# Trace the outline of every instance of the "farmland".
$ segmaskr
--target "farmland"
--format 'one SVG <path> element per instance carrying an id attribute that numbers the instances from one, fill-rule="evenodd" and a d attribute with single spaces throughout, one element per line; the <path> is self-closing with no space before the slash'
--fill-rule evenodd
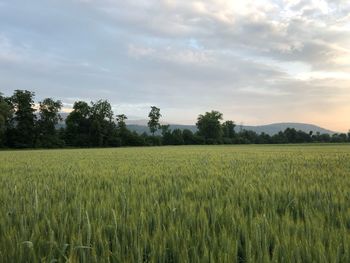
<path id="1" fill-rule="evenodd" d="M 65 150 L 9 151 L 0 152 L 0 262 L 236 262 L 350 262 L 350 145 L 288 145 L 270 146 L 199 146 Z"/>

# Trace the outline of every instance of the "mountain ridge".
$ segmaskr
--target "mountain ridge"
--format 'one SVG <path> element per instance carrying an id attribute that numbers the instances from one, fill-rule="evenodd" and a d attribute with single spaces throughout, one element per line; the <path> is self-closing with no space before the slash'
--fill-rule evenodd
<path id="1" fill-rule="evenodd" d="M 339 132 L 333 131 L 329 129 L 324 128 L 317 125 L 307 123 L 291 122 L 280 122 L 278 123 L 274 123 L 263 125 L 236 125 L 235 131 L 237 132 L 241 130 L 250 130 L 255 132 L 259 134 L 264 133 L 271 135 L 277 134 L 279 131 L 283 131 L 287 128 L 295 128 L 296 130 L 300 130 L 309 133 L 311 130 L 314 134 L 318 132 L 322 134 L 326 133 L 331 135 L 337 133 L 341 133 Z M 127 126 L 131 131 L 135 131 L 140 134 L 145 133 L 143 132 L 149 133 L 149 130 L 147 126 L 147 120 L 143 119 L 136 119 L 132 120 L 127 120 L 126 122 Z M 171 130 L 176 129 L 182 129 L 180 130 L 188 129 L 194 132 L 198 131 L 196 125 L 174 124 L 169 124 Z M 59 124 L 59 127 L 64 127 L 65 123 L 64 122 L 68 114 L 69 113 L 60 113 L 64 120 Z M 165 124 L 164 122 L 160 124 Z M 160 134 L 160 131 L 157 133 Z"/>
<path id="2" fill-rule="evenodd" d="M 278 132 L 283 131 L 287 128 L 292 128 L 303 131 L 309 133 L 311 130 L 315 135 L 318 131 L 321 134 L 328 134 L 333 135 L 331 134 L 339 133 L 313 124 L 303 123 L 285 122 L 280 123 L 275 123 L 264 125 L 259 125 L 255 126 L 251 125 L 237 125 L 235 129 L 237 132 L 241 130 L 248 130 L 253 131 L 259 134 L 264 133 L 271 135 L 277 134 Z M 142 133 L 144 132 L 149 133 L 148 125 L 142 124 L 138 121 L 135 125 L 131 120 L 127 126 L 129 129 L 138 133 Z M 170 130 L 177 129 L 182 129 L 180 130 L 188 129 L 193 132 L 197 131 L 197 127 L 194 125 L 170 124 Z"/>

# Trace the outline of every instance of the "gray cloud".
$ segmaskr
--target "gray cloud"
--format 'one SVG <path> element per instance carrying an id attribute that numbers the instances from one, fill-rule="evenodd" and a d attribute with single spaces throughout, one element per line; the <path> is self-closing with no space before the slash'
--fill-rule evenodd
<path id="1" fill-rule="evenodd" d="M 136 118 L 146 118 L 148 105 L 159 104 L 167 121 L 192 123 L 200 112 L 214 108 L 223 111 L 226 117 L 252 124 L 280 121 L 300 121 L 315 122 L 336 129 L 345 130 L 350 122 L 335 122 L 331 114 L 346 115 L 350 109 L 346 106 L 350 91 L 349 83 L 350 77 L 350 5 L 348 1 L 300 0 L 225 1 L 221 0 L 204 1 L 172 0 L 155 1 L 85 0 L 60 0 L 38 1 L 0 0 L 0 90 L 8 95 L 16 88 L 34 90 L 40 99 L 47 96 L 54 96 L 70 104 L 76 99 L 87 99 L 107 98 L 113 103 L 116 112 L 123 112 Z"/>

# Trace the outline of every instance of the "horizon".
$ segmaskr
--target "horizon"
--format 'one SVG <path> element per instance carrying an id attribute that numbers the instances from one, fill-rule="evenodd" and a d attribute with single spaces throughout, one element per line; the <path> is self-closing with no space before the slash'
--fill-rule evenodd
<path id="1" fill-rule="evenodd" d="M 293 121 L 284 121 L 269 123 L 265 123 L 251 124 L 242 122 L 238 122 L 234 120 L 231 120 L 235 122 L 236 127 L 243 126 L 253 126 L 251 127 L 265 126 L 279 124 L 292 124 L 311 125 L 316 126 L 323 129 L 328 130 L 335 133 L 349 133 L 350 129 L 346 131 L 339 131 L 313 123 L 309 123 Z M 133 116 L 132 115 L 130 119 L 128 115 L 126 121 L 127 126 L 128 125 L 134 125 L 147 126 L 148 118 L 147 120 L 146 115 L 144 118 L 140 117 L 140 118 Z M 193 122 L 184 123 L 180 123 L 168 121 L 162 116 L 160 120 L 160 124 L 178 125 L 189 126 L 195 126 L 197 121 L 197 119 L 193 120 Z M 72 111 L 62 111 L 58 113 L 61 115 L 67 115 Z M 230 120 L 224 117 L 223 120 L 224 121 Z M 63 121 L 64 121 L 66 116 L 63 116 Z M 115 118 L 116 114 L 114 111 L 114 116 Z M 36 112 L 37 115 L 40 112 Z M 37 106 L 39 105 L 35 104 L 37 108 Z M 205 112 L 201 113 L 199 114 L 205 114 L 203 113 Z"/>
<path id="2" fill-rule="evenodd" d="M 331 128 L 321 126 L 314 123 L 306 123 L 289 121 L 285 122 L 266 123 L 256 124 L 251 124 L 240 122 L 238 122 L 234 121 L 236 127 L 242 126 L 249 127 L 253 127 L 266 126 L 280 124 L 291 124 L 310 125 L 330 131 L 336 133 L 347 133 L 350 131 L 349 130 L 345 132 L 329 129 Z M 146 118 L 130 118 L 126 119 L 126 121 L 127 126 L 128 125 L 147 126 L 148 119 Z M 162 117 L 161 116 L 160 123 L 161 124 L 177 125 L 184 126 L 196 126 L 196 121 L 198 120 L 194 120 L 194 122 L 190 123 L 175 123 L 167 121 Z M 60 112 L 60 114 L 69 114 L 69 112 Z M 223 121 L 229 120 L 224 118 Z"/>
<path id="3" fill-rule="evenodd" d="M 294 125 L 298 124 L 303 125 L 309 125 L 317 127 L 337 134 L 342 133 L 347 133 L 350 131 L 349 130 L 345 132 L 341 131 L 334 130 L 327 127 L 325 127 L 312 123 L 291 122 L 281 122 L 256 124 L 250 125 L 252 124 L 242 123 L 238 123 L 234 122 L 236 126 L 234 127 L 239 128 L 239 126 L 250 127 L 260 127 L 274 125 L 280 125 L 284 124 L 288 125 L 289 124 Z M 143 122 L 147 122 L 147 119 L 131 119 L 126 121 L 127 126 L 128 125 L 145 126 L 148 124 L 146 123 L 141 123 Z M 161 124 L 177 125 L 182 126 L 196 126 L 196 122 L 187 124 L 181 123 L 173 123 L 165 121 L 160 121 Z M 289 127 L 292 128 L 294 127 Z"/>
<path id="4" fill-rule="evenodd" d="M 228 1 L 220 0 L 204 1 L 164 0 L 160 1 L 80 0 L 42 1 L 34 0 L 24 4 L 18 0 L 0 0 L 0 91 L 9 97 L 15 89 L 26 89 L 36 92 L 36 102 L 50 96 L 65 103 L 63 110 L 69 112 L 75 100 L 109 99 L 116 114 L 125 113 L 131 120 L 146 119 L 151 105 L 159 106 L 165 122 L 187 125 L 195 123 L 198 115 L 214 109 L 223 113 L 225 119 L 252 126 L 280 123 L 300 123 L 311 124 L 337 132 L 348 132 L 350 124 L 350 3 L 342 0 L 266 0 Z"/>

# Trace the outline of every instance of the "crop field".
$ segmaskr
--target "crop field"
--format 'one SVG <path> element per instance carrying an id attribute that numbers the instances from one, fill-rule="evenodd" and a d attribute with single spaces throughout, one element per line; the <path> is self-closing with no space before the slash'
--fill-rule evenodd
<path id="1" fill-rule="evenodd" d="M 0 151 L 0 262 L 350 262 L 350 145 L 313 145 L 297 146 L 285 145 L 281 146 L 202 146 L 103 149 L 24 151 Z"/>

